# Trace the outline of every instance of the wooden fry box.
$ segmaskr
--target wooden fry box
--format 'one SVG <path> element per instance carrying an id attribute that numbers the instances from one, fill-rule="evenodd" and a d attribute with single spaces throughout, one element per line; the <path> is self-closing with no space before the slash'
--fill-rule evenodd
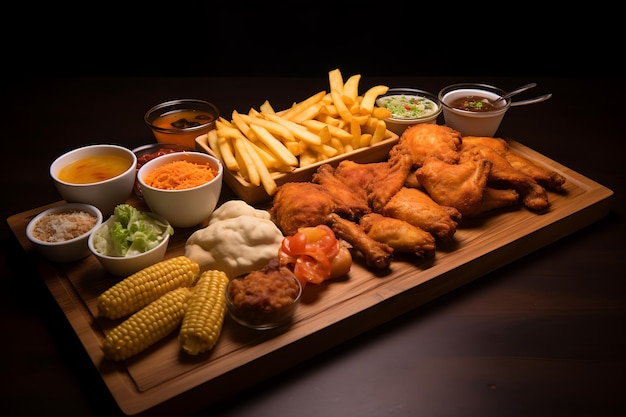
<path id="1" fill-rule="evenodd" d="M 296 169 L 290 173 L 276 174 L 274 178 L 278 186 L 288 182 L 306 182 L 311 181 L 313 174 L 317 171 L 318 167 L 324 164 L 330 164 L 335 167 L 343 160 L 351 160 L 360 163 L 380 162 L 387 159 L 389 151 L 398 142 L 399 136 L 389 130 L 386 130 L 385 139 L 374 145 L 362 148 L 321 161 L 306 167 Z M 237 173 L 225 169 L 223 178 L 225 182 L 236 195 L 249 204 L 253 205 L 267 203 L 272 200 L 272 196 L 268 195 L 262 186 L 254 186 Z M 208 136 L 205 134 L 196 138 L 196 148 L 212 155 L 214 154 L 208 143 Z"/>

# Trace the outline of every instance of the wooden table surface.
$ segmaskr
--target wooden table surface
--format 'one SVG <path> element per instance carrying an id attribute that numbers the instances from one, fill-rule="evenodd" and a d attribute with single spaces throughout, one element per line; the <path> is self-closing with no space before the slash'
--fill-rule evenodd
<path id="1" fill-rule="evenodd" d="M 622 79 L 534 77 L 444 77 L 362 76 L 362 89 L 378 84 L 415 87 L 435 93 L 447 84 L 471 81 L 487 82 L 508 90 L 533 81 L 539 85 L 520 99 L 551 92 L 554 98 L 537 105 L 510 108 L 497 135 L 510 137 L 614 191 L 611 211 L 605 218 L 376 328 L 317 355 L 280 374 L 207 408 L 200 394 L 179 405 L 175 415 L 266 416 L 406 416 L 617 416 L 626 414 L 626 300 L 625 259 L 626 173 L 623 160 L 626 150 L 621 101 L 625 92 Z M 154 141 L 143 121 L 143 113 L 155 104 L 172 98 L 195 97 L 213 101 L 227 117 L 233 110 L 246 111 L 268 99 L 275 108 L 283 108 L 328 86 L 325 73 L 317 77 L 188 77 L 26 78 L 2 86 L 4 157 L 1 165 L 3 190 L 8 190 L 0 206 L 3 218 L 60 200 L 47 172 L 50 162 L 58 155 L 71 148 L 95 142 L 115 142 L 131 148 Z M 2 330 L 0 412 L 10 416 L 60 415 L 111 416 L 122 415 L 62 312 L 4 221 L 1 230 L 0 274 L 4 301 L 0 309 Z M 151 416 L 170 411 L 167 404 L 144 413 Z"/>

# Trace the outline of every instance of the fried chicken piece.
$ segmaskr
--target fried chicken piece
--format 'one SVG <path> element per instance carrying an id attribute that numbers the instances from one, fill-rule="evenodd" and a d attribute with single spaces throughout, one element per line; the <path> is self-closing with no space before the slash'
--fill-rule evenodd
<path id="1" fill-rule="evenodd" d="M 458 151 L 462 141 L 460 133 L 454 129 L 441 125 L 426 123 L 421 123 L 408 128 L 402 134 L 398 142 L 390 151 L 390 159 L 398 152 L 409 154 L 411 158 L 413 167 L 420 167 L 426 157 L 433 156 L 438 158 L 447 163 L 456 163 L 459 159 Z"/>
<path id="2" fill-rule="evenodd" d="M 539 184 L 544 187 L 555 191 L 559 191 L 563 189 L 563 186 L 566 181 L 565 177 L 559 173 L 546 167 L 539 165 L 525 157 L 511 150 L 509 150 L 505 155 L 505 157 L 512 166 L 519 171 L 531 177 Z"/>
<path id="3" fill-rule="evenodd" d="M 486 145 L 479 144 L 471 145 L 465 144 L 460 151 L 460 163 L 476 158 L 478 152 L 482 158 L 489 160 L 492 164 L 489 174 L 488 183 L 495 188 L 513 188 L 518 192 L 522 199 L 524 206 L 532 210 L 541 210 L 546 209 L 549 205 L 548 197 L 546 190 L 531 177 L 516 169 L 511 165 L 505 157 Z"/>
<path id="4" fill-rule="evenodd" d="M 423 188 L 419 182 L 419 181 L 414 173 L 418 170 L 416 169 L 412 169 L 407 177 L 407 178 L 404 184 L 404 187 L 413 188 L 419 188 L 417 189 Z"/>
<path id="5" fill-rule="evenodd" d="M 300 227 L 313 227 L 322 224 L 326 224 L 328 215 L 340 209 L 339 204 L 331 194 L 321 185 L 307 182 L 294 182 L 290 183 L 286 183 L 278 187 L 273 199 L 273 204 L 269 211 L 272 216 L 274 221 L 281 230 L 285 236 L 292 235 L 296 233 Z"/>
<path id="6" fill-rule="evenodd" d="M 476 213 L 472 213 L 468 214 L 468 217 L 472 217 L 498 208 L 509 207 L 519 203 L 519 195 L 517 191 L 513 189 L 498 189 L 487 186 L 484 192 L 480 207 L 480 211 Z"/>
<path id="7" fill-rule="evenodd" d="M 355 219 L 371 211 L 367 199 L 367 194 L 366 189 L 346 181 L 336 176 L 335 169 L 329 164 L 322 164 L 313 175 L 312 182 L 322 185 L 334 198 L 341 207 L 343 216 L 351 219 Z"/>
<path id="8" fill-rule="evenodd" d="M 410 253 L 415 255 L 420 258 L 432 258 L 435 254 L 436 247 L 434 237 L 429 233 L 418 227 L 414 226 L 403 220 L 383 216 L 377 213 L 369 213 L 362 217 L 359 222 L 360 226 L 364 229 L 368 236 L 375 240 L 386 244 L 392 247 L 395 253 Z"/>
<path id="9" fill-rule="evenodd" d="M 480 153 L 474 152 L 458 164 L 449 164 L 432 157 L 426 159 L 423 166 L 415 172 L 418 181 L 434 201 L 441 205 L 454 207 L 465 217 L 473 217 L 497 208 L 512 206 L 519 202 L 519 194 L 513 189 L 495 189 L 488 186 L 489 173 L 492 165 L 491 161 L 481 157 Z"/>
<path id="10" fill-rule="evenodd" d="M 511 150 L 507 141 L 500 138 L 467 136 L 462 138 L 462 148 L 466 148 L 475 145 L 483 145 L 490 148 L 499 154 L 505 157 L 512 167 L 534 179 L 540 186 L 557 191 L 562 190 L 562 186 L 566 182 L 566 178 L 555 171 L 536 163 L 516 152 Z"/>
<path id="11" fill-rule="evenodd" d="M 388 161 L 375 163 L 368 163 L 362 164 L 347 160 L 341 161 L 335 171 L 335 176 L 341 183 L 346 185 L 351 189 L 353 193 L 364 190 L 367 196 L 367 201 L 370 207 L 375 211 L 382 209 L 395 193 L 403 187 L 411 169 L 412 165 L 410 155 L 403 153 L 398 153 L 390 157 Z"/>
<path id="12" fill-rule="evenodd" d="M 509 145 L 507 141 L 501 138 L 487 137 L 468 136 L 464 136 L 462 139 L 462 146 L 466 148 L 470 145 L 482 145 L 487 146 L 495 151 L 501 155 L 505 155 L 509 149 Z"/>
<path id="13" fill-rule="evenodd" d="M 366 234 L 363 228 L 359 225 L 353 222 L 343 218 L 332 212 L 327 219 L 327 225 L 332 229 L 336 236 L 348 242 L 363 255 L 367 266 L 376 270 L 382 270 L 387 269 L 390 265 L 392 256 L 394 251 L 393 248 L 385 243 L 377 241 Z"/>
<path id="14" fill-rule="evenodd" d="M 381 215 L 398 219 L 403 220 L 428 232 L 441 241 L 445 241 L 450 240 L 456 231 L 458 224 L 461 220 L 462 215 L 456 208 L 452 207 L 439 205 L 429 195 L 419 189 L 403 187 L 398 193 L 396 193 L 380 212 Z"/>
<path id="15" fill-rule="evenodd" d="M 427 157 L 415 174 L 419 182 L 434 201 L 441 205 L 455 207 L 463 217 L 477 214 L 482 211 L 481 205 L 492 162 L 477 155 L 475 158 L 468 158 L 461 163 L 455 164 L 446 163 L 435 157 Z"/>

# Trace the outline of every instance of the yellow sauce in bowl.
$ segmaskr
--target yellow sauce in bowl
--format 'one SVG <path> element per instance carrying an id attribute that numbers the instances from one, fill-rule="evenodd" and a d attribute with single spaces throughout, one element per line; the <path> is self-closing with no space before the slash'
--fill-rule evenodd
<path id="1" fill-rule="evenodd" d="M 92 156 L 79 159 L 61 168 L 58 174 L 59 180 L 69 183 L 80 184 L 86 184 L 104 181 L 115 177 L 125 172 L 131 166 L 131 161 L 127 158 L 117 155 L 100 155 L 96 156 Z"/>

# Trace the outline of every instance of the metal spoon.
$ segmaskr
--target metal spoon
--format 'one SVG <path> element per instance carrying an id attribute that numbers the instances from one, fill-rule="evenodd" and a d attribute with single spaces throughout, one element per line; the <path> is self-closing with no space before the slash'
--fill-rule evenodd
<path id="1" fill-rule="evenodd" d="M 530 83 L 530 84 L 525 85 L 503 95 L 492 102 L 494 105 L 500 101 L 527 90 L 536 86 L 538 84 L 534 83 Z"/>
<path id="2" fill-rule="evenodd" d="M 537 103 L 540 102 L 547 100 L 553 96 L 550 92 L 549 94 L 547 94 L 530 99 L 525 100 L 517 102 L 513 102 L 512 101 L 511 106 L 518 106 Z"/>

